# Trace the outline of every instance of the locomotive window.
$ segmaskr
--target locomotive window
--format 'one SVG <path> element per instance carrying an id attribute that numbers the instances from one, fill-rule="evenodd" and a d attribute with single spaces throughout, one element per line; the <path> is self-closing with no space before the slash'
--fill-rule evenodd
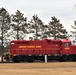
<path id="1" fill-rule="evenodd" d="M 65 43 L 65 47 L 69 47 L 71 45 L 69 43 Z"/>

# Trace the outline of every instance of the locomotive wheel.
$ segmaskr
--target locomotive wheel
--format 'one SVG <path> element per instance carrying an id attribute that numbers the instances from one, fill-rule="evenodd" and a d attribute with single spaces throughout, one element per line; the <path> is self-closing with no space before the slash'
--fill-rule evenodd
<path id="1" fill-rule="evenodd" d="M 64 62 L 67 61 L 68 57 L 67 59 L 67 56 L 63 55 L 65 56 L 61 56 L 59 59 L 60 62 Z"/>
<path id="2" fill-rule="evenodd" d="M 69 56 L 68 59 L 68 61 L 74 61 L 74 57 L 73 56 Z"/>
<path id="3" fill-rule="evenodd" d="M 34 57 L 32 56 L 28 56 L 27 59 L 28 62 L 34 62 Z"/>
<path id="4" fill-rule="evenodd" d="M 63 62 L 63 58 L 61 56 L 58 61 Z"/>
<path id="5" fill-rule="evenodd" d="M 13 58 L 13 62 L 18 63 L 20 62 L 20 58 L 18 56 L 14 56 Z"/>

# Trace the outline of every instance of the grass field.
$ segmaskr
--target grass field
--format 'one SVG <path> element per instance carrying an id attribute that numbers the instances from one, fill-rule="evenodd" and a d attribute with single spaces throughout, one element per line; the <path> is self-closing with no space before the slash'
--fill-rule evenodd
<path id="1" fill-rule="evenodd" d="M 76 75 L 76 62 L 51 62 L 49 63 L 0 63 L 0 75 Z"/>

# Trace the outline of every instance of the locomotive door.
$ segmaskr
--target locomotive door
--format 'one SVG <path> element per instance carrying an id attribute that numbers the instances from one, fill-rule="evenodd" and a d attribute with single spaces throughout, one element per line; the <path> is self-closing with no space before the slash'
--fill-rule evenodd
<path id="1" fill-rule="evenodd" d="M 61 52 L 61 54 L 69 54 L 70 52 L 70 44 L 71 46 L 70 42 L 64 42 L 63 45 Z"/>

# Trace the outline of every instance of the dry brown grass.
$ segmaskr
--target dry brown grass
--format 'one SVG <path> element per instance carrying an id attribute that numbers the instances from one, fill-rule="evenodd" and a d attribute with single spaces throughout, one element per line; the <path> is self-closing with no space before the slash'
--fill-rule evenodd
<path id="1" fill-rule="evenodd" d="M 76 62 L 51 62 L 49 63 L 0 63 L 0 75 L 76 75 Z"/>

